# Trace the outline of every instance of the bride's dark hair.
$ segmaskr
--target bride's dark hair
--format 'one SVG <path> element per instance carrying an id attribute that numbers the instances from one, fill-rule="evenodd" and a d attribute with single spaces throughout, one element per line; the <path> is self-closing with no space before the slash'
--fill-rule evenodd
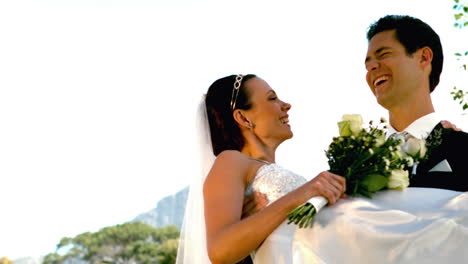
<path id="1" fill-rule="evenodd" d="M 224 150 L 241 150 L 245 143 L 239 127 L 233 117 L 233 111 L 231 108 L 231 103 L 234 85 L 237 75 L 231 75 L 217 80 L 209 87 L 205 100 L 214 155 L 216 156 Z M 235 104 L 235 109 L 249 110 L 252 106 L 245 84 L 250 79 L 255 78 L 258 76 L 251 74 L 243 76 L 241 84 Z"/>

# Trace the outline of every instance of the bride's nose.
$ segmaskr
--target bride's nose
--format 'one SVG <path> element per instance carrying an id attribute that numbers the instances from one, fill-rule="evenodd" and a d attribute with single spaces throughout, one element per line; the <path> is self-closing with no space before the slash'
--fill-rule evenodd
<path id="1" fill-rule="evenodd" d="M 282 107 L 284 111 L 289 111 L 291 108 L 291 104 L 284 102 L 283 103 L 283 107 Z"/>

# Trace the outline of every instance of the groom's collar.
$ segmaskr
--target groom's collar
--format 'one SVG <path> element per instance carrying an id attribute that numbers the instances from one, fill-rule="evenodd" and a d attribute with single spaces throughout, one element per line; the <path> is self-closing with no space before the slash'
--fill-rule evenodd
<path id="1" fill-rule="evenodd" d="M 389 124 L 389 128 L 387 132 L 387 137 L 395 133 L 399 133 L 405 131 L 412 135 L 413 136 L 420 139 L 426 139 L 431 132 L 434 128 L 441 120 L 438 115 L 434 112 L 432 113 L 431 113 L 421 117 L 413 122 L 407 127 L 402 131 L 398 131 L 390 125 Z"/>

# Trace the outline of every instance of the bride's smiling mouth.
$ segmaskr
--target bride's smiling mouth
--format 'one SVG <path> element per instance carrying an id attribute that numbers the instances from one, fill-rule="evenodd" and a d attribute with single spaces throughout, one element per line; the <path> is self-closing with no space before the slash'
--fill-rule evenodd
<path id="1" fill-rule="evenodd" d="M 289 115 L 284 116 L 280 118 L 280 122 L 283 124 L 289 125 L 289 121 L 288 116 Z"/>

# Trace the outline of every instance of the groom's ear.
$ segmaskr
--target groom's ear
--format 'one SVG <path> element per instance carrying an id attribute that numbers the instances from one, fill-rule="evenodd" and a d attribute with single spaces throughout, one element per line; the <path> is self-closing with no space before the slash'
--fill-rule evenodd
<path id="1" fill-rule="evenodd" d="M 244 111 L 240 110 L 241 109 L 237 109 L 233 111 L 233 117 L 235 121 L 239 126 L 240 127 L 250 128 L 250 126 L 251 122 L 249 120 L 245 115 Z"/>
<path id="2" fill-rule="evenodd" d="M 418 53 L 419 53 L 419 62 L 422 69 L 429 67 L 428 69 L 431 69 L 433 57 L 433 52 L 431 48 L 427 47 L 424 47 L 420 49 Z M 429 72 L 430 74 L 430 71 Z"/>

